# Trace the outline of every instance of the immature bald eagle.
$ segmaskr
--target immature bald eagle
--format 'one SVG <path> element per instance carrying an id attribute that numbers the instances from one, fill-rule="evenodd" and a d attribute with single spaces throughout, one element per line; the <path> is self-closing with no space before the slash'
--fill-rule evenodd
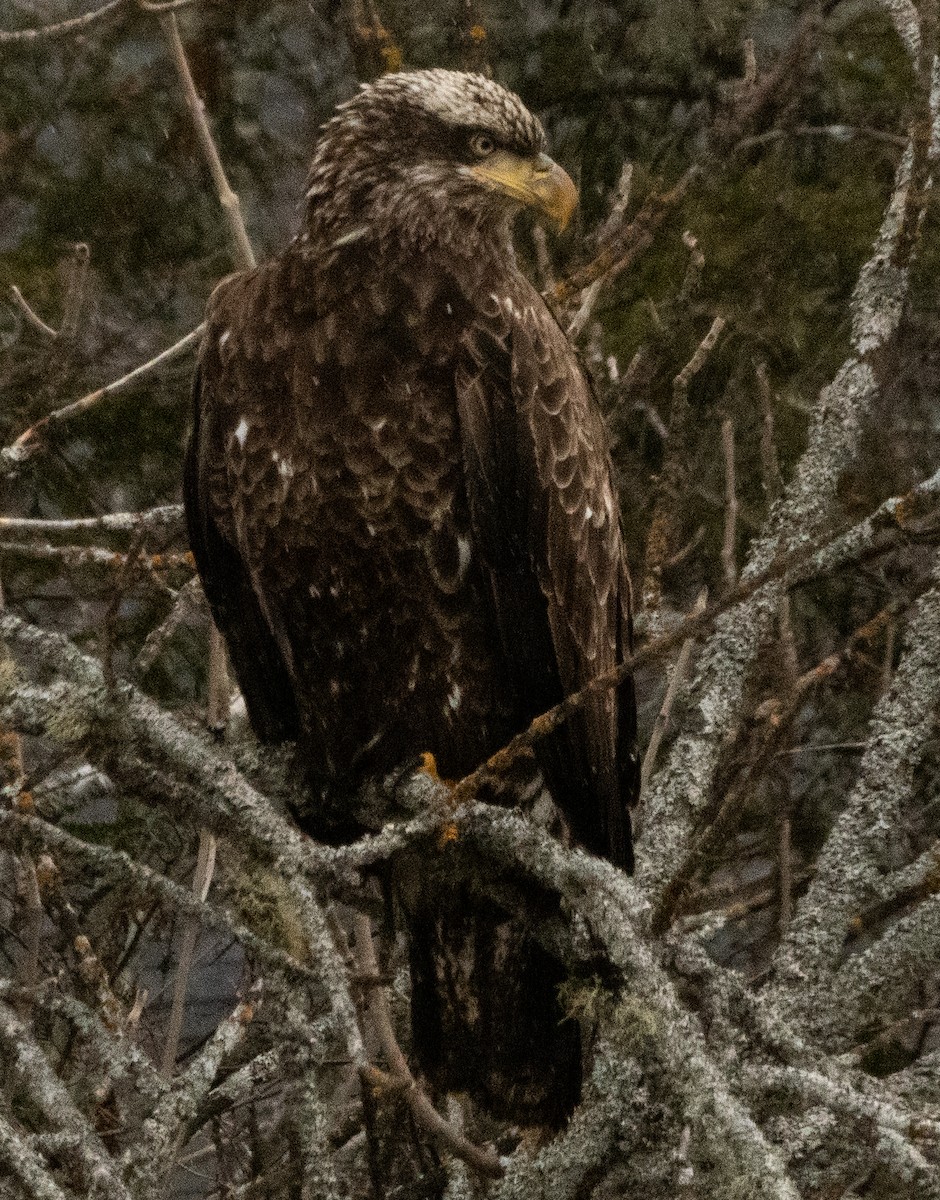
<path id="1" fill-rule="evenodd" d="M 629 586 L 604 425 L 571 345 L 517 264 L 511 240 L 512 218 L 527 207 L 563 226 L 577 201 L 573 182 L 544 152 L 544 130 L 517 97 L 479 75 L 431 70 L 385 76 L 342 106 L 324 128 L 312 165 L 303 231 L 280 256 L 222 282 L 211 298 L 195 384 L 195 427 L 187 458 L 185 494 L 192 546 L 212 610 L 226 641 L 255 732 L 265 741 L 297 739 L 313 799 L 306 827 L 337 840 L 357 834 L 343 803 L 367 777 L 383 775 L 424 751 L 433 752 L 442 778 L 458 778 L 473 769 L 536 715 L 622 660 L 630 644 Z M 563 1121 L 581 1087 L 578 1031 L 558 1006 L 562 968 L 526 935 L 524 921 L 455 883 L 443 896 L 410 886 L 405 906 L 412 948 L 414 1049 L 423 1070 L 440 1086 L 471 1091 L 496 1111 L 522 1121 Z M 597 697 L 535 753 L 544 779 L 576 842 L 628 869 L 633 865 L 628 810 L 637 786 L 634 697 L 629 685 Z"/>

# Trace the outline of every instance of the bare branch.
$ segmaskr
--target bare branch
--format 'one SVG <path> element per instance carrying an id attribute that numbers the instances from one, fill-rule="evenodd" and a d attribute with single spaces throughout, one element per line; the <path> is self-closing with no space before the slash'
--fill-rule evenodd
<path id="1" fill-rule="evenodd" d="M 62 36 L 81 30 L 127 6 L 130 0 L 111 0 L 99 8 L 76 17 L 36 28 L 13 31 L 0 31 L 0 45 L 22 42 L 30 42 L 45 38 Z"/>
<path id="2" fill-rule="evenodd" d="M 736 548 L 738 507 L 735 467 L 735 441 L 734 424 L 731 416 L 725 416 L 722 421 L 721 429 L 722 445 L 725 468 L 725 515 L 724 534 L 721 555 L 726 591 L 733 590 L 737 582 Z"/>
<path id="3" fill-rule="evenodd" d="M 30 325 L 44 336 L 53 341 L 59 336 L 57 331 L 44 322 L 28 303 L 16 285 L 10 285 L 10 295 L 15 304 Z"/>
<path id="4" fill-rule="evenodd" d="M 629 161 L 624 164 L 614 194 L 613 202 L 609 213 L 599 232 L 598 239 L 601 244 L 611 238 L 619 228 L 629 201 L 632 184 L 633 164 Z M 582 292 L 580 306 L 568 325 L 567 336 L 575 341 L 586 327 L 592 313 L 597 299 L 609 276 L 601 276 L 591 282 Z"/>
<path id="5" fill-rule="evenodd" d="M 76 1153 L 90 1177 L 95 1179 L 99 1194 L 113 1200 L 134 1200 L 121 1180 L 114 1164 L 91 1124 L 76 1107 L 68 1091 L 56 1075 L 26 1026 L 8 1006 L 0 1001 L 0 1042 L 4 1047 L 4 1060 L 9 1070 L 15 1074 L 43 1117 L 53 1128 L 74 1136 Z"/>
<path id="6" fill-rule="evenodd" d="M 131 1164 L 127 1176 L 131 1187 L 152 1194 L 154 1190 L 154 1175 L 158 1182 L 166 1177 L 174 1165 L 184 1139 L 186 1127 L 211 1089 L 220 1065 L 233 1051 L 244 1037 L 248 1025 L 254 1014 L 254 1003 L 240 1003 L 232 1014 L 220 1024 L 206 1045 L 172 1087 L 158 1102 L 142 1131 L 143 1135 L 129 1156 Z"/>
<path id="7" fill-rule="evenodd" d="M 48 430 L 95 406 L 108 397 L 122 390 L 159 367 L 185 353 L 201 339 L 205 326 L 201 324 L 175 344 L 118 379 L 45 416 L 24 432 L 10 445 L 0 450 L 0 478 L 12 476 L 23 462 L 40 448 L 41 438 Z"/>
<path id="8" fill-rule="evenodd" d="M 193 568 L 192 554 L 188 552 L 146 555 L 131 555 L 110 550 L 101 546 L 57 545 L 26 542 L 0 542 L 0 551 L 13 556 L 41 561 L 57 561 L 66 567 L 101 566 L 119 570 L 129 567 L 144 571 L 164 570 L 170 568 Z"/>
<path id="9" fill-rule="evenodd" d="M 188 109 L 228 227 L 239 267 L 251 269 L 257 264 L 244 223 L 237 194 L 231 189 L 208 123 L 203 104 L 197 93 L 183 45 L 174 13 L 163 10 L 160 21 L 184 95 Z"/>
<path id="10" fill-rule="evenodd" d="M 125 886 L 131 884 L 144 895 L 154 896 L 172 911 L 197 917 L 209 928 L 219 930 L 240 943 L 269 973 L 269 980 L 283 978 L 288 984 L 315 985 L 320 981 L 319 971 L 299 961 L 237 922 L 226 910 L 204 902 L 193 896 L 192 892 L 150 868 L 136 862 L 123 852 L 115 851 L 106 846 L 86 842 L 34 816 L 0 810 L 0 828 L 13 846 L 21 844 L 38 850 L 48 846 L 69 857 L 77 857 L 92 864 L 107 877 L 121 880 Z"/>
<path id="11" fill-rule="evenodd" d="M 90 248 L 85 242 L 79 242 L 74 246 L 68 265 L 68 273 L 60 335 L 64 339 L 73 339 L 78 331 L 83 307 L 85 303 L 90 262 Z"/>
<path id="12" fill-rule="evenodd" d="M 481 1148 L 470 1142 L 438 1113 L 414 1078 L 396 1038 L 384 989 L 380 985 L 366 989 L 364 1006 L 392 1074 L 390 1081 L 374 1066 L 363 1067 L 364 1078 L 373 1083 L 404 1089 L 404 1096 L 418 1123 L 460 1158 L 486 1177 L 500 1179 L 505 1172 L 497 1154 L 489 1148 Z M 354 918 L 357 963 L 360 973 L 366 976 L 378 976 L 379 972 L 372 942 L 371 922 L 367 916 L 360 914 Z"/>
<path id="13" fill-rule="evenodd" d="M 888 344 L 897 329 L 908 278 L 906 268 L 892 263 L 892 250 L 898 236 L 910 178 L 911 156 L 908 152 L 898 168 L 894 191 L 872 254 L 860 275 L 853 300 L 853 352 L 830 385 L 822 391 L 810 430 L 809 443 L 792 481 L 771 515 L 766 532 L 756 540 L 742 578 L 754 578 L 775 556 L 818 537 L 831 524 L 831 511 L 842 472 L 853 461 L 859 445 L 864 419 L 879 393 L 872 355 Z M 647 798 L 648 820 L 659 828 L 656 844 L 640 863 L 640 877 L 653 894 L 665 889 L 699 814 L 708 802 L 726 736 L 741 716 L 751 671 L 779 608 L 780 589 L 775 586 L 764 589 L 720 622 L 703 653 L 692 711 L 702 718 L 676 745 Z"/>
<path id="14" fill-rule="evenodd" d="M 169 1021 L 164 1043 L 160 1069 L 162 1075 L 168 1080 L 172 1077 L 178 1051 L 190 973 L 202 922 L 194 915 L 185 920 L 177 964 L 177 971 Z M 210 832 L 200 829 L 198 855 L 192 886 L 193 893 L 202 901 L 206 900 L 211 883 L 215 859 L 216 841 Z"/>
<path id="15" fill-rule="evenodd" d="M 664 697 L 652 729 L 642 765 L 641 776 L 641 796 L 645 789 L 654 770 L 660 744 L 669 724 L 672 709 L 686 676 L 694 642 L 694 638 L 688 638 L 683 642 L 675 663 L 672 668 Z M 704 611 L 707 603 L 707 589 L 702 589 L 692 611 L 694 615 Z"/>
<path id="16" fill-rule="evenodd" d="M 52 1178 L 45 1161 L 0 1113 L 0 1161 L 4 1161 L 12 1177 L 17 1177 L 33 1200 L 70 1200 L 69 1196 L 59 1188 Z"/>
<path id="17" fill-rule="evenodd" d="M 189 7 L 198 2 L 198 0 L 136 0 L 136 2 L 141 9 L 147 12 L 158 14 L 173 12 Z"/>
<path id="18" fill-rule="evenodd" d="M 555 290 L 555 299 L 565 304 L 596 280 L 604 278 L 608 283 L 631 266 L 649 246 L 666 217 L 679 203 L 700 171 L 699 167 L 690 167 L 672 188 L 664 192 L 651 192 L 630 224 L 601 249 L 592 261 L 560 281 Z"/>
<path id="19" fill-rule="evenodd" d="M 673 399 L 670 414 L 665 464 L 660 479 L 659 490 L 647 540 L 642 591 L 643 608 L 654 614 L 659 607 L 662 596 L 662 568 L 668 556 L 670 539 L 673 533 L 674 511 L 685 469 L 685 440 L 688 417 L 688 391 L 692 380 L 705 364 L 726 324 L 721 316 L 715 318 L 708 332 L 699 344 L 692 357 L 675 377 L 673 384 Z"/>
<path id="20" fill-rule="evenodd" d="M 31 1001 L 28 995 L 38 983 L 42 925 L 44 913 L 37 876 L 36 868 L 30 857 L 22 859 L 22 866 L 26 881 L 26 905 L 28 917 L 28 926 L 26 940 L 26 952 L 19 969 L 19 978 L 25 993 L 24 1002 L 21 1010 L 24 1014 L 29 1009 Z"/>
<path id="21" fill-rule="evenodd" d="M 152 666 L 180 625 L 202 615 L 208 620 L 208 611 L 200 580 L 195 576 L 180 589 L 170 612 L 163 622 L 148 635 L 133 664 L 134 675 L 139 678 L 145 675 Z"/>
<path id="22" fill-rule="evenodd" d="M 223 735 L 228 722 L 230 703 L 230 686 L 225 643 L 214 622 L 210 625 L 209 643 L 208 700 L 206 718 L 209 729 L 217 738 Z"/>
<path id="23" fill-rule="evenodd" d="M 852 913 L 878 897 L 891 851 L 889 830 L 900 822 L 901 808 L 912 783 L 918 758 L 934 725 L 935 702 L 940 679 L 940 589 L 934 588 L 919 599 L 905 637 L 905 650 L 889 689 L 876 707 L 858 781 L 820 856 L 815 877 L 778 954 L 775 988 L 782 1006 L 796 1020 L 837 1040 L 853 1036 L 843 1027 L 848 1015 L 843 1007 L 821 1002 L 820 996 L 832 997 L 832 976 Z M 814 986 L 806 986 L 811 972 Z"/>
<path id="24" fill-rule="evenodd" d="M 182 527 L 184 514 L 182 505 L 174 504 L 157 507 L 139 512 L 111 513 L 96 517 L 55 519 L 0 516 L 0 533 L 40 533 L 46 535 L 76 532 L 80 530 L 99 530 L 124 533 L 136 533 L 142 525 L 149 530 L 167 529 L 177 533 Z"/>

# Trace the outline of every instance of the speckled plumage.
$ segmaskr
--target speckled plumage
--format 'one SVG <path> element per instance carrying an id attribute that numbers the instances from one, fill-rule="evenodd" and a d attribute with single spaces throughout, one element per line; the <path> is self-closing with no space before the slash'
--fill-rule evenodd
<path id="1" fill-rule="evenodd" d="M 630 639 L 629 587 L 603 421 L 566 337 L 515 263 L 510 226 L 519 204 L 476 180 L 466 163 L 467 132 L 483 130 L 518 155 L 539 155 L 545 135 L 517 97 L 482 77 L 433 70 L 385 77 L 345 104 L 325 127 L 312 164 L 303 231 L 283 253 L 261 267 L 223 280 L 210 302 L 195 387 L 196 418 L 186 471 L 186 502 L 195 557 L 259 737 L 298 740 L 312 799 L 304 821 L 319 836 L 354 837 L 344 803 L 365 777 L 386 773 L 424 750 L 433 752 L 443 777 L 465 775 L 536 715 L 622 659 Z M 425 898 L 411 880 L 404 905 L 412 941 L 415 1048 L 420 1064 L 440 1086 L 470 1090 L 495 1110 L 520 1120 L 562 1120 L 577 1097 L 580 1075 L 576 1026 L 561 1019 L 556 993 L 562 969 L 528 937 L 520 921 L 455 884 L 448 894 Z M 628 806 L 636 792 L 635 703 L 631 685 L 592 700 L 563 730 L 537 748 L 538 766 L 576 841 L 628 868 L 632 865 Z"/>

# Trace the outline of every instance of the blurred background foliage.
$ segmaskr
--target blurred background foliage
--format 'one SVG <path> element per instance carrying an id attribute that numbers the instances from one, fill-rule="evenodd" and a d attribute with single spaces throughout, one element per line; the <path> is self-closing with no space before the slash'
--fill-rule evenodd
<path id="1" fill-rule="evenodd" d="M 179 14 L 187 53 L 259 258 L 275 252 L 293 235 L 316 128 L 362 78 L 384 67 L 476 66 L 518 91 L 545 122 L 553 153 L 580 183 L 582 204 L 576 228 L 550 247 L 557 274 L 588 259 L 625 161 L 635 165 L 629 213 L 697 167 L 683 199 L 668 212 L 649 249 L 601 295 L 581 344 L 611 422 L 630 554 L 638 580 L 664 452 L 674 378 L 719 314 L 728 321 L 724 336 L 692 386 L 671 554 L 695 537 L 694 548 L 664 577 L 666 601 L 685 612 L 703 585 L 720 594 L 725 507 L 720 420 L 733 418 L 740 512 L 736 550 L 739 565 L 769 509 L 760 446 L 762 417 L 755 371 L 765 365 L 772 392 L 777 451 L 785 479 L 804 446 L 808 411 L 849 350 L 849 298 L 890 194 L 913 101 L 911 65 L 883 8 L 869 0 L 832 0 L 811 6 L 737 0 L 631 2 L 498 0 L 381 0 L 381 13 L 366 4 L 201 0 Z M 0 283 L 17 286 L 50 325 L 60 325 L 74 244 L 90 246 L 92 268 L 74 336 L 46 342 L 11 305 L 0 310 L 0 433 L 6 443 L 40 416 L 144 361 L 197 325 L 212 286 L 233 267 L 229 244 L 155 16 L 130 6 L 76 34 L 0 45 Z M 178 501 L 191 363 L 183 358 L 67 425 L 6 489 L 4 511 L 21 515 L 87 515 Z M 902 332 L 885 371 L 881 412 L 832 522 L 862 514 L 930 472 L 938 461 L 936 237 L 924 236 Z M 7 599 L 27 616 L 100 648 L 106 624 L 117 670 L 125 670 L 148 632 L 169 611 L 171 592 L 137 576 L 114 604 L 115 574 L 40 564 L 7 554 L 2 565 Z M 801 669 L 810 667 L 903 587 L 919 561 L 915 547 L 889 578 L 876 563 L 801 589 L 793 599 Z M 882 680 L 883 664 L 873 660 L 837 677 L 800 714 L 798 742 L 856 742 Z M 858 761 L 842 752 L 795 757 L 791 779 L 798 843 L 811 853 Z M 204 681 L 204 637 L 185 627 L 147 676 L 147 688 L 172 704 L 196 705 Z M 745 39 L 753 39 L 759 80 L 789 62 L 781 80 L 742 123 L 736 119 L 746 71 Z M 8 30 L 72 17 L 76 4 L 5 2 L 2 24 Z M 764 871 L 775 783 L 769 780 L 749 813 Z M 689 258 L 682 234 L 695 235 L 706 262 L 695 288 L 683 293 Z M 643 681 L 644 724 L 649 725 L 663 689 L 661 671 Z M 779 684 L 778 660 L 770 650 L 760 687 L 770 695 Z M 519 239 L 529 262 L 537 258 L 530 230 Z M 749 871 L 747 845 L 734 866 Z M 163 580 L 178 588 L 186 573 Z"/>

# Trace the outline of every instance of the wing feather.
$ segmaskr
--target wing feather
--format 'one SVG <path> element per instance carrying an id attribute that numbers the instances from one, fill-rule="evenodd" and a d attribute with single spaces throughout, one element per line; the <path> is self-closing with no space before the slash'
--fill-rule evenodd
<path id="1" fill-rule="evenodd" d="M 468 494 L 475 538 L 485 566 L 505 657 L 527 720 L 623 661 L 631 645 L 630 593 L 604 421 L 568 341 L 536 293 L 519 288 L 517 295 L 498 300 L 480 319 L 469 337 L 467 363 L 456 381 Z M 549 788 L 580 843 L 630 870 L 633 862 L 629 809 L 637 794 L 636 713 L 632 680 L 619 689 L 594 695 L 568 723 L 536 748 Z"/>
<path id="2" fill-rule="evenodd" d="M 228 646 L 230 658 L 244 696 L 252 726 L 262 741 L 279 742 L 298 738 L 300 724 L 291 678 L 257 598 L 249 573 L 235 545 L 223 534 L 209 498 L 209 473 L 222 457 L 213 445 L 213 410 L 211 370 L 203 362 L 196 370 L 193 387 L 194 424 L 184 463 L 184 502 L 191 547 L 213 617 Z"/>

